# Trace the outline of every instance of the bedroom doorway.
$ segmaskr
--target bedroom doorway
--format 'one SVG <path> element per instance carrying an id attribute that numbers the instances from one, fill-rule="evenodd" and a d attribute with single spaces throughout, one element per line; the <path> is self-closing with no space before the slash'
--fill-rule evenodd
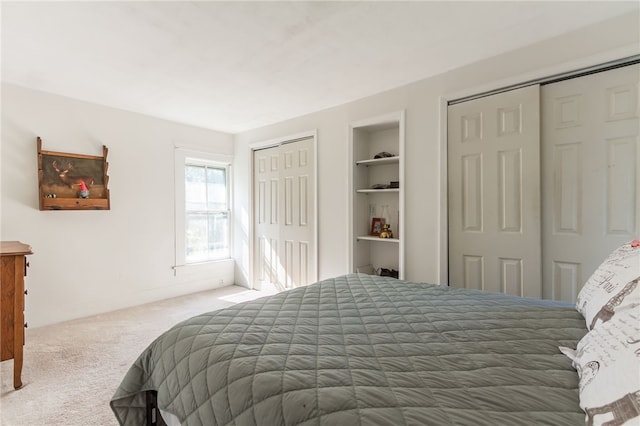
<path id="1" fill-rule="evenodd" d="M 503 135 L 492 134 L 491 129 L 507 111 L 515 111 L 514 118 L 522 113 L 522 123 L 528 122 L 523 107 L 507 107 L 503 105 L 526 105 L 524 96 L 516 102 L 507 102 L 519 89 L 448 106 L 448 173 L 449 285 L 517 294 L 517 277 L 522 277 L 522 295 L 533 295 L 530 289 L 539 288 L 542 298 L 574 302 L 584 282 L 613 249 L 637 236 L 640 225 L 640 187 L 638 180 L 640 157 L 640 132 L 639 107 L 640 65 L 636 63 L 612 69 L 528 88 L 540 95 L 539 139 L 529 142 L 540 149 L 540 156 L 528 155 L 519 148 L 478 149 L 480 138 L 483 143 Z M 520 255 L 525 248 L 507 249 L 502 240 L 525 233 L 504 224 L 517 222 L 519 217 L 524 222 L 538 221 L 539 234 L 529 233 L 525 247 L 535 253 Z M 539 187 L 522 185 L 530 175 L 541 180 Z M 504 204 L 509 197 L 522 203 Z M 472 108 L 481 103 L 486 105 L 486 110 Z"/>
<path id="2" fill-rule="evenodd" d="M 278 291 L 306 285 L 316 281 L 317 277 L 316 218 L 316 195 L 315 136 L 287 140 L 277 144 L 253 151 L 253 183 L 254 237 L 253 288 L 261 290 Z"/>

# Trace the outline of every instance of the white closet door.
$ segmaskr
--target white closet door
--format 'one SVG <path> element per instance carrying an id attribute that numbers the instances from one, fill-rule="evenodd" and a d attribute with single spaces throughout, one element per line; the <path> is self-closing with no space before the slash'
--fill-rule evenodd
<path id="1" fill-rule="evenodd" d="M 254 151 L 254 175 L 255 259 L 254 282 L 255 287 L 264 289 L 274 287 L 279 290 L 296 287 L 314 282 L 316 278 L 315 229 L 314 178 L 313 138 L 307 138 L 266 149 Z"/>
<path id="2" fill-rule="evenodd" d="M 542 87 L 543 235 L 543 296 L 550 299 L 574 302 L 583 283 L 614 248 L 638 236 L 640 218 L 638 172 L 640 162 L 638 104 L 640 64 L 546 85 Z"/>
<path id="3" fill-rule="evenodd" d="M 539 121 L 539 86 L 532 86 L 449 106 L 448 111 L 449 264 L 449 278 L 451 286 L 488 290 L 529 297 L 541 297 L 541 265 Z"/>
<path id="4" fill-rule="evenodd" d="M 279 268 L 280 259 L 279 240 L 280 212 L 278 207 L 280 194 L 280 167 L 281 163 L 279 147 L 270 148 L 254 151 L 254 210 L 255 250 L 254 289 L 268 289 L 280 286 L 283 281 L 283 275 Z"/>
<path id="5" fill-rule="evenodd" d="M 314 226 L 313 201 L 313 175 L 312 140 L 311 138 L 284 144 L 280 147 L 281 151 L 282 165 L 280 175 L 282 193 L 281 197 L 282 220 L 280 228 L 280 239 L 282 243 L 281 262 L 284 272 L 283 282 L 286 289 L 309 284 L 315 281 L 315 275 L 312 268 L 315 256 L 313 252 Z"/>

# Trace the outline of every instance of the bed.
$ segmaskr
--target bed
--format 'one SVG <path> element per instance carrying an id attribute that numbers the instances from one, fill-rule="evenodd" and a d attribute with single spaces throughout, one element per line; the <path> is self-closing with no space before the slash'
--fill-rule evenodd
<path id="1" fill-rule="evenodd" d="M 197 425 L 581 425 L 586 421 L 579 399 L 579 376 L 571 361 L 558 347 L 572 351 L 588 330 L 583 316 L 573 305 L 353 273 L 194 317 L 173 327 L 151 343 L 127 373 L 110 404 L 121 426 L 172 423 Z"/>

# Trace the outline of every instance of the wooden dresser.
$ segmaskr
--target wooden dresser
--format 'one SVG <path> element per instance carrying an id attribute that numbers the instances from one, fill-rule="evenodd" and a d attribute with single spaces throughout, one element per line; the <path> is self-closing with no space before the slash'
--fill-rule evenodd
<path id="1" fill-rule="evenodd" d="M 1 272 L 0 279 L 0 350 L 1 362 L 14 358 L 14 388 L 18 389 L 22 387 L 21 375 L 23 360 L 24 330 L 26 326 L 24 319 L 24 297 L 26 293 L 24 286 L 24 279 L 29 265 L 25 256 L 33 253 L 30 246 L 17 241 L 1 241 L 0 246 Z"/>

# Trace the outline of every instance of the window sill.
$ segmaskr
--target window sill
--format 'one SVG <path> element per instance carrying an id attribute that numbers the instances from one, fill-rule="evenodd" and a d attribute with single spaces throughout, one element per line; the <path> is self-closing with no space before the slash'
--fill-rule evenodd
<path id="1" fill-rule="evenodd" d="M 180 264 L 182 265 L 175 265 L 171 268 L 175 270 L 178 269 L 184 269 L 182 268 L 193 269 L 206 268 L 207 266 L 211 266 L 233 261 L 233 259 L 229 257 L 229 258 L 220 259 L 216 260 L 211 260 L 199 262 Z"/>
<path id="2" fill-rule="evenodd" d="M 233 275 L 235 267 L 235 261 L 231 258 L 219 260 L 173 266 L 174 276 L 190 281 L 210 281 L 217 286 L 223 283 L 226 285 L 233 284 Z"/>

